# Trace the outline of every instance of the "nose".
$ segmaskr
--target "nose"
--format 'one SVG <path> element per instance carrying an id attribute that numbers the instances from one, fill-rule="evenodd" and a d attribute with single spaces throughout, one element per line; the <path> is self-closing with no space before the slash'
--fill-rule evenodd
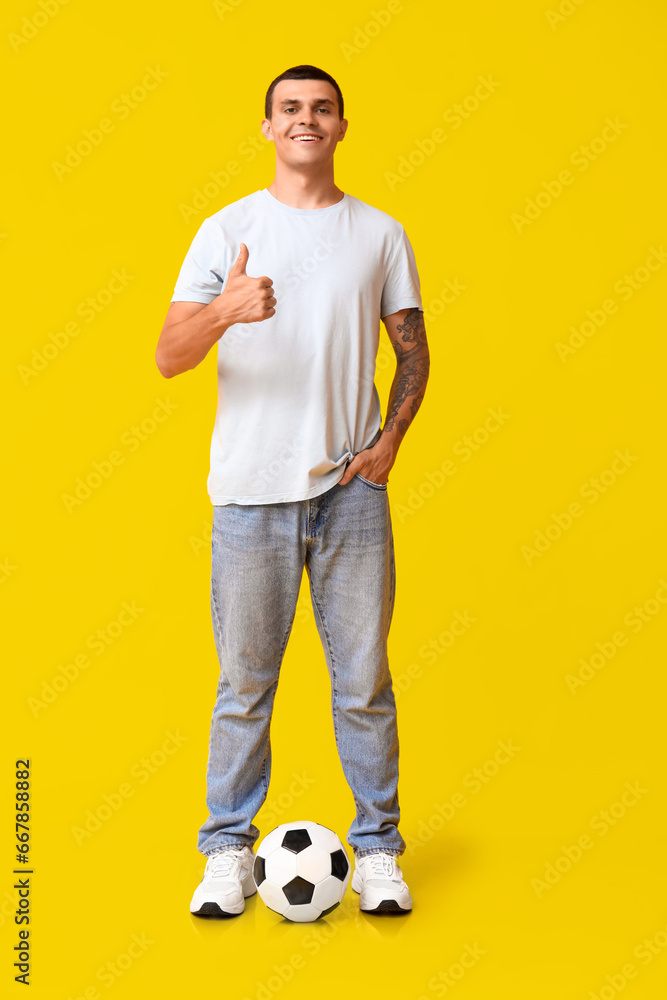
<path id="1" fill-rule="evenodd" d="M 313 127 L 314 123 L 313 121 L 307 118 L 307 115 L 303 117 L 299 124 L 302 126 L 309 127 Z"/>

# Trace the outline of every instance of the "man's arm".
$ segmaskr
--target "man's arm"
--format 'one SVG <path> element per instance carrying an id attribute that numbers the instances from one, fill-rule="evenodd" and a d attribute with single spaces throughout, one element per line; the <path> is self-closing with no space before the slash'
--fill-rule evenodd
<path id="1" fill-rule="evenodd" d="M 259 322 L 274 316 L 276 301 L 271 280 L 268 276 L 251 277 L 246 274 L 246 269 L 249 253 L 247 246 L 242 243 L 239 255 L 229 273 L 225 287 L 220 295 L 207 304 L 189 301 L 171 302 L 158 342 L 155 358 L 157 366 L 163 376 L 169 378 L 195 367 L 205 358 L 211 348 L 232 324 Z"/>
<path id="2" fill-rule="evenodd" d="M 178 301 L 171 303 L 158 341 L 155 356 L 157 366 L 164 378 L 169 378 L 195 367 L 205 358 L 213 344 L 219 340 L 227 328 L 217 305 L 219 297 L 207 305 L 198 302 Z"/>
<path id="3" fill-rule="evenodd" d="M 417 308 L 403 309 L 383 319 L 396 356 L 397 366 L 391 387 L 382 437 L 388 438 L 395 454 L 423 399 L 430 368 L 430 358 L 425 329 L 423 312 Z"/>
<path id="4" fill-rule="evenodd" d="M 386 483 L 389 472 L 395 461 L 400 444 L 423 400 L 430 369 L 430 358 L 425 329 L 423 311 L 413 306 L 382 318 L 396 355 L 397 365 L 389 396 L 386 417 L 381 436 L 374 446 L 359 453 L 350 461 L 340 482 L 345 485 L 358 471 L 371 482 Z"/>

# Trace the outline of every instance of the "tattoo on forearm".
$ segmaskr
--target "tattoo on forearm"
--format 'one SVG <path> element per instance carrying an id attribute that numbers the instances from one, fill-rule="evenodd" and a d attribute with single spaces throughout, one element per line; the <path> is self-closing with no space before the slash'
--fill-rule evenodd
<path id="1" fill-rule="evenodd" d="M 392 430 L 396 422 L 398 413 L 405 401 L 413 397 L 410 407 L 410 420 L 405 416 L 398 421 L 399 434 L 403 436 L 414 418 L 424 397 L 424 390 L 428 377 L 430 364 L 423 315 L 421 310 L 414 308 L 409 310 L 402 324 L 397 327 L 398 332 L 402 334 L 402 343 L 395 339 L 393 343 L 397 358 L 397 370 L 391 390 L 384 430 Z M 402 344 L 413 345 L 408 349 Z"/>
<path id="2" fill-rule="evenodd" d="M 411 417 L 414 418 L 424 397 L 424 393 L 422 392 L 413 399 L 411 406 Z"/>
<path id="3" fill-rule="evenodd" d="M 413 308 L 408 311 L 404 320 L 403 324 L 397 326 L 397 331 L 403 333 L 402 341 L 406 343 L 415 343 L 419 345 L 426 345 L 426 337 L 423 312 L 417 308 Z"/>

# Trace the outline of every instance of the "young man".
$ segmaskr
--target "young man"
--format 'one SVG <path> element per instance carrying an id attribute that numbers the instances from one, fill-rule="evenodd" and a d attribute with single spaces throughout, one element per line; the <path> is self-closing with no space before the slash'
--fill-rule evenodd
<path id="1" fill-rule="evenodd" d="M 252 822 L 268 793 L 271 762 L 269 728 L 280 667 L 292 625 L 304 567 L 308 574 L 314 612 L 331 679 L 334 729 L 341 763 L 355 801 L 356 816 L 346 836 L 356 858 L 351 888 L 360 893 L 360 909 L 369 912 L 409 912 L 413 903 L 395 858 L 406 850 L 398 825 L 398 744 L 395 703 L 387 657 L 387 640 L 395 594 L 394 548 L 386 485 L 400 444 L 422 401 L 430 367 L 414 253 L 400 222 L 342 191 L 334 184 L 333 155 L 347 128 L 340 88 L 328 73 L 306 64 L 285 71 L 268 88 L 262 131 L 277 151 L 275 177 L 271 185 L 228 205 L 202 222 L 183 263 L 156 351 L 157 366 L 166 379 L 193 368 L 218 344 L 218 408 L 212 440 L 208 490 L 213 506 L 211 605 L 215 641 L 221 669 L 211 727 L 207 779 L 208 818 L 199 831 L 198 848 L 208 861 L 189 908 L 193 914 L 221 916 L 243 912 L 244 898 L 255 892 L 252 846 L 260 834 Z M 381 318 L 398 357 L 384 427 L 374 377 Z"/>

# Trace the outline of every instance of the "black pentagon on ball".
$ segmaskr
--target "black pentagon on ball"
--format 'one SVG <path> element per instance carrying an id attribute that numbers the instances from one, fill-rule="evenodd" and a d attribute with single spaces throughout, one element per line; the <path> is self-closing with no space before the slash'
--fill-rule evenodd
<path id="1" fill-rule="evenodd" d="M 323 917 L 327 915 L 337 908 L 340 904 L 337 902 L 331 906 L 327 908 L 321 912 L 320 917 Z"/>
<path id="2" fill-rule="evenodd" d="M 289 903 L 293 905 L 300 904 L 306 904 L 311 902 L 315 888 L 313 884 L 299 876 L 298 876 L 283 886 L 283 891 Z"/>
<path id="3" fill-rule="evenodd" d="M 345 853 L 342 849 L 336 851 L 331 853 L 331 863 L 332 875 L 343 881 L 347 876 L 349 868 L 349 862 Z"/>
<path id="4" fill-rule="evenodd" d="M 312 842 L 307 830 L 303 829 L 288 830 L 283 837 L 282 847 L 296 854 L 310 846 Z"/>
<path id="5" fill-rule="evenodd" d="M 255 858 L 254 863 L 253 875 L 255 883 L 258 887 L 266 878 L 265 871 L 265 859 L 262 857 L 257 855 Z"/>

